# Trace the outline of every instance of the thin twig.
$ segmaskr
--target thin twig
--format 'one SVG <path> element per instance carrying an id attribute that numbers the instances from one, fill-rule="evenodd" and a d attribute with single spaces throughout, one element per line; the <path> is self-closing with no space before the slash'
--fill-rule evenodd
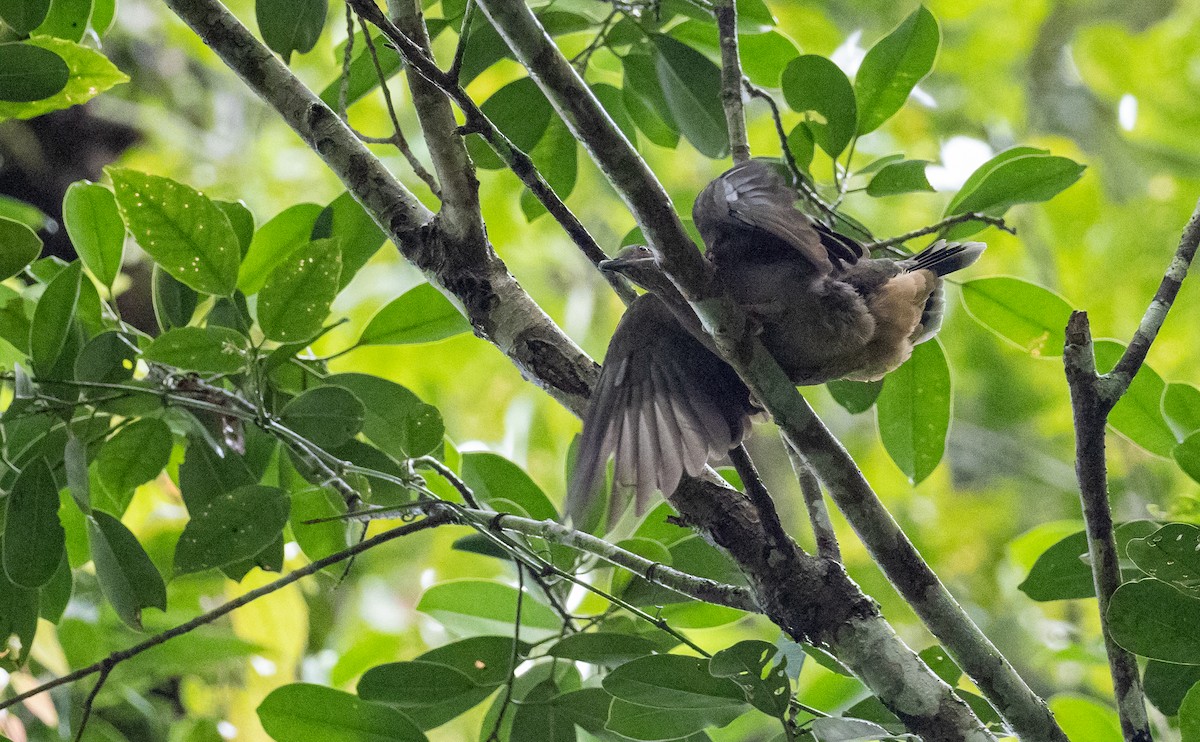
<path id="1" fill-rule="evenodd" d="M 1002 230 L 1010 234 L 1016 235 L 1016 229 L 1008 225 L 1003 218 L 977 212 L 969 212 L 948 217 L 928 226 L 897 236 L 865 244 L 864 247 L 870 250 L 877 250 L 899 245 L 911 239 L 940 232 L 952 226 L 968 222 L 976 221 L 984 223 Z"/>
<path id="2" fill-rule="evenodd" d="M 47 691 L 103 671 L 168 641 L 210 623 L 251 602 L 281 589 L 303 578 L 379 545 L 395 539 L 450 522 L 450 510 L 430 514 L 423 520 L 397 527 L 298 569 L 268 584 L 244 594 L 187 622 L 156 635 L 132 647 L 114 652 L 98 662 L 54 679 L 13 697 L 0 702 L 0 711 Z"/>
<path id="3" fill-rule="evenodd" d="M 571 59 L 571 63 L 578 69 L 581 75 L 585 73 L 589 62 L 592 55 L 605 43 L 609 29 L 613 21 L 618 14 L 619 10 L 615 7 L 606 17 L 601 24 L 600 30 L 593 39 L 587 46 Z"/>
<path id="4" fill-rule="evenodd" d="M 762 481 L 743 444 L 739 444 L 729 451 L 729 457 L 742 480 L 745 490 L 756 510 L 773 547 L 785 551 L 797 549 L 796 545 L 792 542 L 783 527 L 773 500 Z"/>
<path id="5" fill-rule="evenodd" d="M 423 456 L 412 461 L 413 466 L 424 466 L 434 470 L 453 485 L 469 507 L 478 510 L 483 508 L 470 488 L 446 465 L 432 456 Z"/>
<path id="6" fill-rule="evenodd" d="M 498 742 L 503 721 L 507 710 L 511 702 L 516 677 L 518 650 L 520 639 L 524 591 L 524 566 L 517 563 L 518 585 L 516 600 L 514 626 L 514 633 L 508 678 L 505 684 L 505 690 L 493 728 L 487 738 L 488 742 Z"/>
<path id="7" fill-rule="evenodd" d="M 832 523 L 819 480 L 808 463 L 798 451 L 785 440 L 784 445 L 798 480 L 812 527 L 818 555 L 836 562 L 841 562 L 840 546 Z"/>
<path id="8" fill-rule="evenodd" d="M 82 739 L 92 712 L 95 700 L 106 681 L 115 663 L 105 663 L 100 671 L 97 679 L 93 687 L 86 698 L 81 712 L 79 725 L 74 738 L 74 742 L 80 742 Z"/>

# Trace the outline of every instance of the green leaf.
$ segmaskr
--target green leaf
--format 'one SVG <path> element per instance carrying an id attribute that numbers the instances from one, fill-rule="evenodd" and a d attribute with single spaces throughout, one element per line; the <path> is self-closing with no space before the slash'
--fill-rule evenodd
<path id="1" fill-rule="evenodd" d="M 130 492 L 138 486 L 155 478 L 168 462 L 173 444 L 172 434 L 166 423 L 156 418 L 142 418 L 123 428 L 104 444 L 96 460 L 96 471 L 101 484 L 114 496 Z"/>
<path id="2" fill-rule="evenodd" d="M 1167 583 L 1156 579 L 1144 579 L 1123 584 L 1114 592 L 1109 605 L 1108 618 L 1113 640 L 1129 651 L 1142 656 L 1169 662 L 1192 664 L 1200 664 L 1200 637 L 1194 629 L 1200 621 L 1200 599 L 1186 595 Z"/>
<path id="3" fill-rule="evenodd" d="M 316 45 L 323 29 L 328 10 L 328 0 L 255 0 L 256 18 L 263 40 L 271 50 L 277 52 L 287 64 L 293 51 L 307 53 Z"/>
<path id="4" fill-rule="evenodd" d="M 709 663 L 709 671 L 715 677 L 730 678 L 744 689 L 752 705 L 765 713 L 778 718 L 785 718 L 791 698 L 791 686 L 787 671 L 787 660 L 775 645 L 761 640 L 744 640 L 714 654 Z"/>
<path id="5" fill-rule="evenodd" d="M 1093 578 L 1087 557 L 1088 551 L 1086 532 L 1079 531 L 1056 542 L 1042 553 L 1033 564 L 1028 575 L 1018 588 L 1034 601 L 1045 601 L 1091 598 L 1095 596 Z M 1117 527 L 1115 534 L 1119 554 L 1124 555 L 1128 543 L 1133 539 L 1147 536 L 1158 529 L 1158 523 L 1143 520 L 1124 523 Z"/>
<path id="6" fill-rule="evenodd" d="M 1036 357 L 1058 357 L 1062 355 L 1065 340 L 1064 331 L 1072 309 L 1070 304 L 1059 295 L 1045 288 L 1021 279 L 1001 276 L 966 281 L 961 286 L 963 302 L 969 314 L 985 327 Z"/>
<path id="7" fill-rule="evenodd" d="M 69 79 L 70 71 L 66 62 L 55 52 L 23 42 L 0 43 L 0 102 L 27 103 L 50 98 L 64 89 Z"/>
<path id="8" fill-rule="evenodd" d="M 274 487 L 252 485 L 238 488 L 204 504 L 192 512 L 176 547 L 174 565 L 177 574 L 186 574 L 229 565 L 254 557 L 265 549 L 278 538 L 287 522 L 289 513 L 289 500 L 283 491 Z"/>
<path id="9" fill-rule="evenodd" d="M 528 154 L 541 140 L 551 120 L 553 112 L 552 107 L 532 78 L 526 77 L 514 81 L 504 86 L 491 95 L 480 107 L 483 112 L 502 133 L 506 135 L 516 148 Z M 502 160 L 480 136 L 467 138 L 468 148 L 477 166 L 483 169 L 498 169 L 505 166 Z"/>
<path id="10" fill-rule="evenodd" d="M 745 710 L 746 696 L 740 685 L 728 678 L 712 676 L 708 668 L 708 659 L 668 654 L 646 656 L 621 665 L 604 677 L 603 688 L 618 699 L 654 708 L 702 712 L 709 710 Z"/>
<path id="11" fill-rule="evenodd" d="M 1132 381 L 1126 393 L 1117 403 L 1109 414 L 1108 422 L 1116 431 L 1144 449 L 1159 456 L 1170 458 L 1178 442 L 1162 414 L 1161 403 L 1165 390 L 1165 382 L 1150 366 L 1144 364 Z M 1103 374 L 1114 367 L 1124 351 L 1124 346 L 1120 343 L 1108 340 L 1098 340 L 1094 345 L 1097 369 Z"/>
<path id="12" fill-rule="evenodd" d="M 194 189 L 169 179 L 120 168 L 109 168 L 119 206 L 126 223 L 140 246 L 170 275 L 198 292 L 229 297 L 235 289 L 241 255 L 237 236 L 227 216 L 213 201 Z"/>
<path id="13" fill-rule="evenodd" d="M 350 547 L 350 533 L 346 522 L 334 520 L 318 523 L 310 523 L 305 521 L 333 518 L 344 515 L 346 508 L 343 501 L 325 487 L 308 487 L 291 493 L 290 525 L 297 543 L 310 560 L 318 560 Z"/>
<path id="14" fill-rule="evenodd" d="M 105 512 L 96 510 L 88 518 L 88 534 L 98 582 L 105 597 L 125 624 L 137 630 L 142 630 L 141 609 L 152 607 L 165 611 L 167 607 L 166 588 L 161 575 L 134 535 L 121 521 Z"/>
<path id="15" fill-rule="evenodd" d="M 1177 436 L 1185 438 L 1195 432 L 1200 430 L 1200 388 L 1184 383 L 1173 382 L 1167 384 L 1162 401 L 1162 410 L 1165 420 Z"/>
<path id="16" fill-rule="evenodd" d="M 486 685 L 479 685 L 460 669 L 446 664 L 419 659 L 415 661 L 393 663 L 376 666 L 364 674 L 357 687 L 358 695 L 367 700 L 379 701 L 401 709 L 422 729 L 430 729 L 445 723 L 481 703 L 507 676 L 507 667 L 511 654 L 503 657 L 504 676 Z M 477 637 L 481 640 L 494 643 L 497 637 Z M 507 644 L 511 653 L 512 642 L 509 638 Z M 499 662 L 501 657 L 490 658 Z"/>
<path id="17" fill-rule="evenodd" d="M 3 567 L 8 579 L 18 586 L 31 589 L 38 588 L 48 583 L 58 567 L 65 551 L 65 532 L 58 517 L 59 493 L 50 469 L 44 458 L 39 457 L 27 464 L 15 481 L 7 498 L 3 545 Z"/>
<path id="18" fill-rule="evenodd" d="M 145 350 L 143 356 L 145 360 L 170 366 L 181 370 L 210 374 L 235 374 L 246 368 L 250 358 L 250 340 L 240 333 L 227 328 L 210 326 L 205 328 L 185 327 L 169 330 L 150 343 Z"/>
<path id="19" fill-rule="evenodd" d="M 0 669 L 9 671 L 17 669 L 23 665 L 32 647 L 37 628 L 39 612 L 39 590 L 24 588 L 11 582 L 0 569 L 0 641 L 6 648 L 14 646 L 13 638 L 20 650 L 14 652 L 10 651 L 0 656 Z"/>
<path id="20" fill-rule="evenodd" d="M 45 213 L 35 206 L 19 199 L 4 195 L 0 195 L 0 218 L 10 219 L 18 222 L 36 231 L 45 227 L 51 220 Z"/>
<path id="21" fill-rule="evenodd" d="M 636 127 L 627 109 L 621 89 L 605 83 L 595 83 L 590 86 L 597 99 L 625 137 L 632 143 L 636 143 Z"/>
<path id="22" fill-rule="evenodd" d="M 125 227 L 112 192 L 103 186 L 87 181 L 78 181 L 68 188 L 63 201 L 63 218 L 68 234 L 83 263 L 103 286 L 111 286 L 120 270 L 124 251 Z"/>
<path id="23" fill-rule="evenodd" d="M 1174 716 L 1179 714 L 1181 705 L 1190 688 L 1200 682 L 1200 665 L 1184 665 L 1151 660 L 1146 663 L 1143 679 L 1146 697 L 1166 716 Z"/>
<path id="24" fill-rule="evenodd" d="M 551 188 L 561 200 L 565 200 L 574 189 L 578 173 L 578 143 L 567 127 L 559 119 L 554 119 L 548 128 L 546 134 L 531 154 L 535 164 Z M 529 189 L 522 190 L 520 203 L 527 220 L 531 221 L 548 212 Z"/>
<path id="25" fill-rule="evenodd" d="M 1180 590 L 1200 598 L 1200 527 L 1187 523 L 1168 523 L 1154 533 L 1144 537 L 1131 540 L 1126 547 L 1126 554 L 1138 568 L 1150 576 L 1168 582 Z"/>
<path id="26" fill-rule="evenodd" d="M 997 154 L 974 171 L 968 177 L 959 190 L 946 206 L 946 214 L 955 213 L 960 213 L 959 205 L 961 201 L 977 190 L 982 183 L 990 177 L 997 168 L 1011 160 L 1032 155 L 1043 156 L 1049 156 L 1049 150 L 1026 146 L 1016 146 L 1003 151 Z"/>
<path id="27" fill-rule="evenodd" d="M 435 585 L 426 590 L 416 607 L 436 620 L 454 635 L 491 635 L 512 632 L 515 620 L 517 592 L 515 588 L 495 582 L 479 580 L 461 580 Z M 559 635 L 562 626 L 560 618 L 554 611 L 526 594 L 522 602 L 520 637 L 523 641 L 538 641 Z"/>
<path id="28" fill-rule="evenodd" d="M 44 21 L 33 31 L 33 35 L 47 35 L 75 42 L 81 41 L 87 29 L 90 17 L 93 10 L 93 0 L 52 0 L 49 12 Z"/>
<path id="29" fill-rule="evenodd" d="M 98 51 L 73 42 L 48 36 L 40 36 L 27 39 L 24 44 L 37 47 L 52 52 L 66 62 L 70 74 L 65 87 L 50 97 L 28 102 L 12 102 L 0 101 L 0 121 L 7 119 L 28 119 L 54 111 L 85 103 L 118 84 L 128 82 L 129 78 Z M 26 0 L 14 0 L 20 4 Z"/>
<path id="30" fill-rule="evenodd" d="M 152 276 L 152 300 L 156 321 L 161 332 L 165 332 L 175 328 L 186 326 L 191 320 L 199 301 L 199 295 L 195 290 L 178 281 L 158 265 L 154 265 Z"/>
<path id="31" fill-rule="evenodd" d="M 1050 699 L 1049 707 L 1068 739 L 1089 742 L 1122 742 L 1123 738 L 1116 712 L 1110 707 L 1087 697 L 1064 694 L 1059 694 Z"/>
<path id="32" fill-rule="evenodd" d="M 247 253 L 255 231 L 254 217 L 252 213 L 243 201 L 235 201 L 214 200 L 215 205 L 228 217 L 238 241 L 241 259 L 244 259 Z"/>
<path id="33" fill-rule="evenodd" d="M 657 650 L 657 645 L 648 639 L 639 636 L 614 632 L 599 631 L 569 635 L 551 646 L 546 653 L 552 656 L 602 666 L 616 666 L 652 653 Z"/>
<path id="34" fill-rule="evenodd" d="M 629 53 L 622 60 L 624 76 L 622 90 L 625 107 L 638 128 L 650 142 L 661 147 L 672 148 L 677 147 L 679 139 L 678 128 L 670 114 L 664 92 L 659 84 L 652 59 L 647 53 Z"/>
<path id="35" fill-rule="evenodd" d="M 1195 481 L 1200 482 L 1200 431 L 1190 435 L 1172 450 L 1172 454 L 1180 469 Z"/>
<path id="36" fill-rule="evenodd" d="M 902 107 L 913 89 L 932 69 L 940 41 L 940 32 L 936 19 L 924 6 L 920 6 L 867 52 L 856 75 L 855 88 L 859 116 L 858 133 L 864 134 L 876 129 Z"/>
<path id="37" fill-rule="evenodd" d="M 816 141 L 826 153 L 835 158 L 842 153 L 856 133 L 858 116 L 854 91 L 846 75 L 831 61 L 824 57 L 809 54 L 798 57 L 789 63 L 782 74 L 782 86 L 785 99 L 790 107 L 798 113 L 814 112 L 821 118 L 810 123 Z"/>
<path id="38" fill-rule="evenodd" d="M 669 111 L 680 132 L 702 154 L 712 159 L 721 159 L 729 154 L 728 128 L 719 94 L 721 88 L 719 68 L 703 54 L 669 36 L 656 34 L 651 36 L 655 53 L 653 57 L 657 77 Z"/>
<path id="39" fill-rule="evenodd" d="M 864 412 L 873 407 L 883 387 L 883 381 L 867 382 L 862 382 L 843 380 L 834 380 L 826 383 L 826 387 L 835 401 L 850 413 L 857 414 Z"/>
<path id="40" fill-rule="evenodd" d="M 1047 201 L 1076 182 L 1087 167 L 1064 157 L 1053 156 L 1031 148 L 1019 147 L 1002 152 L 976 170 L 948 205 L 944 215 L 949 216 L 965 213 L 980 212 L 996 216 L 1002 215 L 1011 207 L 1018 204 Z M 968 222 L 951 228 L 942 235 L 953 240 L 967 236 L 984 229 L 983 222 Z"/>
<path id="41" fill-rule="evenodd" d="M 885 165 L 871 180 L 866 189 L 867 194 L 874 197 L 881 197 L 921 191 L 934 191 L 926 176 L 926 167 L 931 163 L 923 160 L 907 160 Z"/>
<path id="42" fill-rule="evenodd" d="M 277 266 L 296 250 L 309 242 L 316 221 L 325 208 L 314 203 L 301 203 L 289 207 L 265 223 L 256 231 L 240 267 L 237 288 L 249 296 L 257 293 Z"/>
<path id="43" fill-rule="evenodd" d="M 437 409 L 423 402 L 405 387 L 382 378 L 365 374 L 347 373 L 334 375 L 324 379 L 324 383 L 342 387 L 354 393 L 366 408 L 366 415 L 363 427 L 364 434 L 385 452 L 399 459 L 415 458 L 433 452 L 441 444 L 444 428 L 441 416 Z"/>
<path id="44" fill-rule="evenodd" d="M 18 274 L 40 254 L 42 247 L 42 241 L 32 229 L 18 221 L 0 216 L 0 280 L 4 280 Z"/>
<path id="45" fill-rule="evenodd" d="M 1180 707 L 1179 718 L 1181 737 L 1181 742 L 1200 742 L 1200 690 L 1196 690 L 1198 686 L 1194 687 L 1187 693 Z"/>
<path id="46" fill-rule="evenodd" d="M 362 700 L 348 693 L 323 686 L 303 683 L 294 683 L 279 687 L 270 693 L 258 707 L 257 712 L 264 730 L 277 742 L 328 742 L 333 739 L 342 742 L 426 742 L 427 738 L 403 713 L 386 705 Z"/>
<path id="47" fill-rule="evenodd" d="M 98 36 L 103 36 L 111 27 L 115 20 L 116 10 L 116 0 L 94 0 L 93 9 L 89 24 Z"/>
<path id="48" fill-rule="evenodd" d="M 439 291 L 430 284 L 426 283 L 417 286 L 391 301 L 374 315 L 364 330 L 358 342 L 365 345 L 385 345 L 435 342 L 471 330 L 471 325 L 459 310 Z"/>
<path id="49" fill-rule="evenodd" d="M 940 645 L 931 645 L 917 654 L 920 658 L 934 673 L 951 687 L 955 687 L 962 676 L 962 670 Z"/>
<path id="50" fill-rule="evenodd" d="M 324 448 L 333 448 L 345 442 L 361 431 L 366 414 L 363 402 L 349 390 L 336 386 L 321 386 L 307 390 L 291 401 L 280 411 L 280 422 L 313 443 Z"/>
<path id="51" fill-rule="evenodd" d="M 28 34 L 42 23 L 48 14 L 50 6 L 50 0 L 0 0 L 0 18 L 17 34 L 23 36 Z"/>
<path id="52" fill-rule="evenodd" d="M 498 510 L 503 510 L 503 501 L 516 504 L 528 517 L 538 520 L 557 520 L 557 511 L 548 498 L 526 472 L 510 461 L 496 454 L 487 452 L 471 452 L 462 455 L 461 475 L 464 481 L 483 502 L 489 503 Z"/>
<path id="53" fill-rule="evenodd" d="M 604 729 L 617 734 L 623 739 L 655 741 L 662 740 L 704 740 L 708 737 L 700 734 L 705 728 L 725 726 L 742 714 L 745 707 L 729 707 L 721 706 L 698 710 L 650 707 L 632 703 L 618 698 L 611 701 Z"/>
<path id="54" fill-rule="evenodd" d="M 50 581 L 38 591 L 38 612 L 40 617 L 45 619 L 51 623 L 57 624 L 61 621 L 71 597 L 74 587 L 74 582 L 68 556 L 65 548 L 59 564 Z"/>
<path id="55" fill-rule="evenodd" d="M 341 269 L 341 256 L 339 239 L 333 238 L 315 240 L 296 251 L 276 267 L 258 295 L 257 318 L 265 336 L 279 342 L 294 342 L 307 340 L 318 334 L 328 316 L 332 302 L 338 292 Z"/>
<path id="56" fill-rule="evenodd" d="M 789 61 L 798 56 L 800 52 L 794 41 L 778 31 L 770 30 L 764 33 L 739 37 L 739 46 L 744 73 L 754 84 L 770 88 L 778 88 L 783 70 Z"/>
<path id="57" fill-rule="evenodd" d="M 812 162 L 815 152 L 815 141 L 813 131 L 809 123 L 801 120 L 792 130 L 787 139 L 787 146 L 801 171 L 807 171 Z"/>
<path id="58" fill-rule="evenodd" d="M 91 512 L 90 495 L 90 483 L 88 471 L 88 454 L 86 444 L 77 436 L 73 430 L 68 429 L 68 435 L 64 450 L 64 467 L 69 491 L 81 511 L 86 514 Z"/>
<path id="59" fill-rule="evenodd" d="M 78 307 L 81 292 L 82 268 L 81 263 L 75 262 L 60 272 L 48 285 L 36 305 L 30 327 L 29 345 L 31 362 L 37 375 L 47 375 L 58 361 L 66 348 Z"/>
<path id="60" fill-rule="evenodd" d="M 567 715 L 562 714 L 550 701 L 559 695 L 559 688 L 552 679 L 547 679 L 531 689 L 513 711 L 513 720 L 509 738 L 513 740 L 537 740 L 547 742 L 576 742 L 575 724 Z"/>
<path id="61" fill-rule="evenodd" d="M 885 448 L 895 463 L 914 484 L 919 483 L 934 471 L 943 456 L 950 418 L 951 384 L 949 368 L 939 342 L 935 339 L 916 346 L 911 358 L 885 378 L 883 388 L 876 402 L 879 432 Z"/>
<path id="62" fill-rule="evenodd" d="M 349 192 L 344 192 L 323 209 L 313 226 L 310 239 L 315 240 L 333 236 L 341 241 L 342 269 L 338 284 L 339 290 L 345 287 L 356 274 L 379 250 L 387 239 L 385 235 L 373 219 Z"/>
<path id="63" fill-rule="evenodd" d="M 837 717 L 816 718 L 811 725 L 812 732 L 817 742 L 869 742 L 879 739 L 890 739 L 894 736 L 885 728 L 873 722 L 861 719 Z"/>
<path id="64" fill-rule="evenodd" d="M 210 504 L 220 496 L 245 486 L 256 484 L 258 480 L 251 472 L 244 458 L 228 452 L 221 456 L 202 436 L 194 435 L 189 438 L 185 459 L 179 468 L 179 485 L 184 502 L 190 513 L 196 511 Z"/>

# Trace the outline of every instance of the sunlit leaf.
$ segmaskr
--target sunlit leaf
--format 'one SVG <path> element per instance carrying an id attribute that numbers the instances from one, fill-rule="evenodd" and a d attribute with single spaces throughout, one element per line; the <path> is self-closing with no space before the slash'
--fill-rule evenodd
<path id="1" fill-rule="evenodd" d="M 255 0 L 256 18 L 264 43 L 283 58 L 284 62 L 289 62 L 293 50 L 304 54 L 313 48 L 321 35 L 328 10 L 328 0 Z"/>
<path id="2" fill-rule="evenodd" d="M 1117 403 L 1109 414 L 1108 423 L 1118 432 L 1146 450 L 1159 456 L 1171 457 L 1178 441 L 1163 417 L 1161 403 L 1165 390 L 1165 381 L 1148 365 L 1144 363 L 1124 395 Z M 1124 350 L 1124 346 L 1117 342 L 1108 340 L 1099 340 L 1094 342 L 1097 370 L 1103 373 L 1113 369 Z"/>
<path id="3" fill-rule="evenodd" d="M 52 0 L 49 12 L 44 21 L 33 31 L 33 35 L 46 35 L 76 42 L 81 41 L 88 27 L 89 21 L 93 11 L 93 0 Z"/>
<path id="4" fill-rule="evenodd" d="M 256 231 L 240 267 L 237 286 L 244 294 L 252 295 L 258 292 L 276 267 L 293 252 L 309 242 L 314 225 L 324 208 L 312 203 L 300 203 L 287 208 L 265 223 Z"/>
<path id="5" fill-rule="evenodd" d="M 63 90 L 66 86 L 70 76 L 70 71 L 66 62 L 53 51 L 22 42 L 0 43 L 0 102 L 25 103 L 47 99 Z"/>
<path id="6" fill-rule="evenodd" d="M 827 382 L 826 387 L 836 402 L 845 409 L 853 414 L 858 414 L 869 410 L 875 403 L 883 387 L 883 381 L 871 382 L 861 382 L 841 380 Z"/>
<path id="7" fill-rule="evenodd" d="M 1200 430 L 1200 389 L 1190 384 L 1175 382 L 1167 384 L 1162 401 L 1162 410 L 1164 418 L 1176 435 L 1184 438 Z"/>
<path id="8" fill-rule="evenodd" d="M 426 283 L 413 288 L 385 305 L 370 321 L 360 337 L 360 344 L 378 345 L 434 342 L 471 330 L 470 324 L 458 309 L 440 292 L 430 284 Z"/>
<path id="9" fill-rule="evenodd" d="M 936 19 L 924 6 L 920 6 L 867 52 L 856 74 L 855 89 L 859 114 L 858 133 L 864 134 L 876 129 L 902 107 L 913 89 L 932 69 L 940 40 L 940 32 Z"/>
<path id="10" fill-rule="evenodd" d="M 933 339 L 915 347 L 911 358 L 885 378 L 883 388 L 876 402 L 880 435 L 886 450 L 903 473 L 915 483 L 919 483 L 935 470 L 944 452 L 950 417 L 951 383 L 949 368 L 939 342 Z"/>
<path id="11" fill-rule="evenodd" d="M 309 339 L 318 334 L 327 318 L 333 300 L 338 292 L 341 269 L 341 250 L 338 238 L 315 240 L 295 251 L 276 267 L 259 293 L 257 308 L 257 319 L 265 336 L 279 342 L 295 342 Z"/>
<path id="12" fill-rule="evenodd" d="M 342 268 L 338 283 L 339 290 L 345 287 L 363 266 L 376 254 L 386 241 L 385 234 L 357 200 L 347 191 L 331 201 L 321 212 L 312 226 L 311 240 L 316 240 L 328 237 L 335 237 L 341 242 Z"/>
<path id="13" fill-rule="evenodd" d="M 67 190 L 63 203 L 63 217 L 66 229 L 83 263 L 103 286 L 111 286 L 120 270 L 124 250 L 125 228 L 112 192 L 105 187 L 86 181 L 81 181 L 72 184 Z"/>
<path id="14" fill-rule="evenodd" d="M 515 588 L 495 582 L 479 580 L 461 580 L 435 585 L 424 592 L 416 608 L 437 620 L 453 634 L 458 636 L 489 635 L 512 631 L 516 614 L 517 592 Z M 561 618 L 550 608 L 527 595 L 522 600 L 520 635 L 523 641 L 536 641 L 558 635 L 561 630 Z"/>
<path id="15" fill-rule="evenodd" d="M 1062 355 L 1065 339 L 1064 331 L 1072 309 L 1070 304 L 1058 294 L 1035 284 L 1013 277 L 989 277 L 964 282 L 961 286 L 963 301 L 969 314 L 984 326 L 1037 357 L 1057 357 Z"/>
<path id="16" fill-rule="evenodd" d="M 403 713 L 387 705 L 366 701 L 346 692 L 327 687 L 304 683 L 293 683 L 276 688 L 263 701 L 257 709 L 258 716 L 265 731 L 277 742 L 327 742 L 331 740 L 344 740 L 348 742 L 426 742 L 427 738 Z"/>
<path id="17" fill-rule="evenodd" d="M 800 53 L 794 41 L 779 31 L 771 30 L 764 33 L 739 37 L 739 47 L 742 58 L 743 72 L 755 84 L 770 88 L 779 88 L 783 70 L 790 61 Z"/>
<path id="18" fill-rule="evenodd" d="M 846 76 L 833 62 L 824 57 L 809 54 L 798 57 L 789 63 L 782 75 L 782 86 L 785 99 L 793 110 L 800 113 L 814 112 L 820 117 L 809 124 L 815 135 L 815 140 L 828 155 L 835 157 L 841 154 L 855 134 L 857 128 L 858 116 L 854 90 Z"/>

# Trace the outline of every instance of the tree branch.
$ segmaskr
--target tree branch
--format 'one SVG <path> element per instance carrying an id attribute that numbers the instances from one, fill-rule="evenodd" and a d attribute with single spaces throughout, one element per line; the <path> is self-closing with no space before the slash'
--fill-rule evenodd
<path id="1" fill-rule="evenodd" d="M 840 562 L 841 558 L 840 547 L 826 505 L 819 480 L 808 463 L 785 439 L 784 444 L 794 471 L 797 477 L 813 530 L 818 556 Z"/>
<path id="2" fill-rule="evenodd" d="M 1003 218 L 976 212 L 969 212 L 948 217 L 935 223 L 898 236 L 868 243 L 863 246 L 870 250 L 877 250 L 899 245 L 909 240 L 919 237 L 940 232 L 949 227 L 968 222 L 979 221 L 1002 230 L 1010 234 L 1016 235 L 1016 229 L 1009 226 Z"/>
<path id="3" fill-rule="evenodd" d="M 163 632 L 129 648 L 112 653 L 102 660 L 59 677 L 13 697 L 0 702 L 1 711 L 36 695 L 100 672 L 103 678 L 118 664 L 177 637 L 209 624 L 239 608 L 325 568 L 392 540 L 450 522 L 449 512 L 432 514 L 420 521 L 399 526 L 294 571 L 268 584 L 246 593 L 185 623 Z"/>
<path id="4" fill-rule="evenodd" d="M 721 97 L 728 129 L 733 163 L 740 163 L 750 159 L 751 153 L 748 142 L 742 92 L 742 70 L 738 48 L 737 13 L 734 0 L 715 0 L 714 9 L 718 30 L 721 53 Z"/>
<path id="5" fill-rule="evenodd" d="M 630 144 L 614 132 L 610 119 L 526 6 L 516 0 L 478 0 L 483 11 L 623 197 L 659 255 L 663 267 L 690 302 L 727 361 L 731 363 L 795 445 L 813 465 L 878 562 L 945 647 L 1007 718 L 1016 731 L 1027 739 L 1066 741 L 1046 707 L 974 624 L 925 563 L 876 496 L 849 455 L 795 390 L 794 386 L 748 328 L 745 315 L 711 284 L 711 270 L 683 232 L 668 196 Z M 689 520 L 698 504 L 691 501 L 684 486 L 672 496 L 672 501 Z M 775 622 L 787 626 L 786 620 L 773 614 L 771 600 L 759 600 Z M 755 561 L 738 559 L 744 569 L 753 570 Z M 957 728 L 956 723 L 943 720 L 939 728 Z M 703 520 L 703 528 L 711 533 L 715 523 Z M 781 570 L 777 565 L 768 572 L 774 577 Z M 857 673 L 869 668 L 854 667 Z"/>

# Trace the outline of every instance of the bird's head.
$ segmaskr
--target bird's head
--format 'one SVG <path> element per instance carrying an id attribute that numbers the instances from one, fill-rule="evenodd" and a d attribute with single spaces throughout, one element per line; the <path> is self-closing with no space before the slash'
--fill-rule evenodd
<path id="1" fill-rule="evenodd" d="M 655 253 L 646 245 L 631 245 L 621 249 L 613 258 L 599 262 L 598 266 L 601 270 L 620 274 L 642 287 L 659 293 L 661 287 L 669 286 L 670 282 L 659 265 Z"/>

